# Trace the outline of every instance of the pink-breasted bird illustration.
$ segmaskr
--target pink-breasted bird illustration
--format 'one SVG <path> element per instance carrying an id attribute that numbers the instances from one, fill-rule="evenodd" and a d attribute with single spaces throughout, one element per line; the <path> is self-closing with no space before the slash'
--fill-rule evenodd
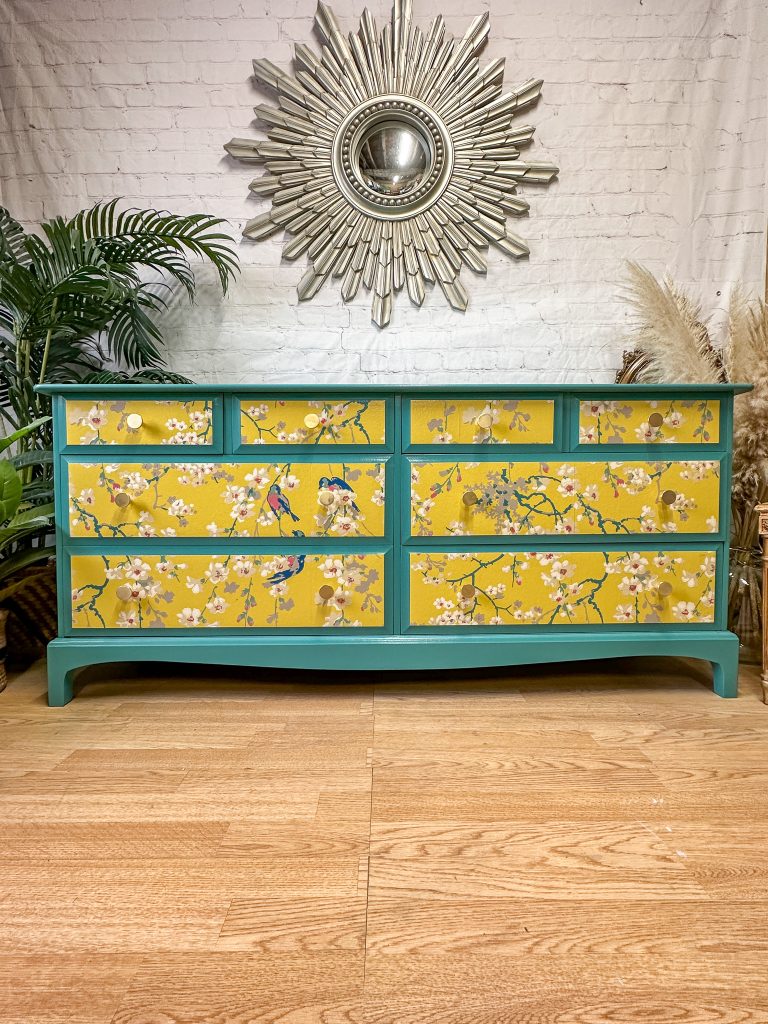
<path id="1" fill-rule="evenodd" d="M 329 490 L 333 492 L 342 492 L 353 493 L 353 488 L 345 481 L 338 477 L 330 477 L 322 476 L 319 481 L 319 486 L 321 490 Z M 354 501 L 351 501 L 348 506 L 355 514 L 359 514 L 360 510 Z"/>
<path id="2" fill-rule="evenodd" d="M 288 499 L 283 493 L 278 484 L 272 484 L 267 495 L 267 504 L 278 520 L 286 513 L 290 516 L 292 520 L 298 522 L 299 518 L 291 509 Z"/>

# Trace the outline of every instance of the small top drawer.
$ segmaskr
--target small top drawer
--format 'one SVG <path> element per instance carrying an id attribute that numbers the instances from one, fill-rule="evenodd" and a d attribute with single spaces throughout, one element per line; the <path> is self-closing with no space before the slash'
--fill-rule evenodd
<path id="1" fill-rule="evenodd" d="M 383 446 L 387 444 L 387 403 L 384 398 L 366 399 L 334 399 L 318 397 L 303 399 L 285 399 L 257 396 L 240 400 L 240 441 L 242 445 L 326 445 Z"/>
<path id="2" fill-rule="evenodd" d="M 645 399 L 632 398 L 625 400 L 595 400 L 581 401 L 579 408 L 579 444 L 586 445 L 705 444 L 718 444 L 720 435 L 720 402 L 716 399 Z"/>
<path id="3" fill-rule="evenodd" d="M 478 397 L 432 399 L 414 399 L 409 402 L 410 428 L 407 434 L 411 446 L 456 445 L 550 445 L 554 442 L 555 399 L 501 398 Z"/>
<path id="4" fill-rule="evenodd" d="M 210 399 L 147 399 L 105 399 L 88 400 L 68 399 L 64 402 L 66 427 L 66 444 L 73 446 L 89 445 L 152 446 L 212 446 L 214 442 L 213 412 L 215 403 Z"/>

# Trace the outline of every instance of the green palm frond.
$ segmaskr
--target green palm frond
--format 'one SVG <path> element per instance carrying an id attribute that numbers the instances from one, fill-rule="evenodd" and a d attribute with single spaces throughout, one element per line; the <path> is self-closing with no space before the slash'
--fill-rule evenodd
<path id="1" fill-rule="evenodd" d="M 13 262 L 27 265 L 29 258 L 24 243 L 27 237 L 21 225 L 13 219 L 5 208 L 0 207 L 0 262 Z"/>
<path id="2" fill-rule="evenodd" d="M 141 265 L 164 271 L 184 286 L 190 298 L 194 298 L 194 278 L 186 252 L 207 260 L 215 266 L 224 294 L 238 270 L 237 258 L 231 247 L 233 239 L 219 228 L 225 221 L 205 214 L 177 215 L 165 211 L 134 209 L 119 211 L 117 198 L 77 214 L 69 223 L 87 239 L 96 240 L 109 262 L 118 265 Z"/>
<path id="3" fill-rule="evenodd" d="M 162 340 L 162 335 L 151 314 L 160 312 L 167 304 L 153 289 L 151 285 L 142 285 L 126 295 L 122 303 L 116 310 L 107 333 L 108 347 L 115 360 L 132 368 L 162 365 L 162 357 L 157 346 Z"/>
<path id="4" fill-rule="evenodd" d="M 166 370 L 148 368 L 135 373 L 130 374 L 123 371 L 114 371 L 102 370 L 91 374 L 83 379 L 83 383 L 92 384 L 124 384 L 128 385 L 137 384 L 191 384 L 196 383 L 185 376 Z"/>
<path id="5" fill-rule="evenodd" d="M 13 320 L 13 331 L 18 343 L 32 346 L 43 341 L 50 330 L 57 339 L 79 339 L 104 328 L 109 321 L 113 307 L 131 284 L 124 277 L 114 275 L 95 244 L 84 240 L 60 219 L 44 226 L 48 243 L 36 236 L 27 236 L 24 245 L 30 259 L 30 264 L 0 263 L 0 301 Z"/>

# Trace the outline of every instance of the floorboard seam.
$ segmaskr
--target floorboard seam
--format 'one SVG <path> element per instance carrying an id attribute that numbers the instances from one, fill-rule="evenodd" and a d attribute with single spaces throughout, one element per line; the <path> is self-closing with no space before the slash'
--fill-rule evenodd
<path id="1" fill-rule="evenodd" d="M 363 948 L 363 979 L 361 999 L 364 1013 L 364 1005 L 366 984 L 368 923 L 370 888 L 370 869 L 372 830 L 374 767 L 376 716 L 376 688 L 374 684 L 372 691 L 372 720 L 370 768 L 370 782 L 369 823 L 367 851 L 366 890 Z"/>

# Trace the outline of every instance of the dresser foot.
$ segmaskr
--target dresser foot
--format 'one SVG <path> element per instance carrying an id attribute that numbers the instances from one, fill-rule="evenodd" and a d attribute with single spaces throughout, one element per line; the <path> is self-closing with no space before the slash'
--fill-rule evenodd
<path id="1" fill-rule="evenodd" d="M 68 704 L 73 698 L 73 680 L 76 669 L 70 666 L 67 656 L 67 652 L 58 649 L 55 641 L 48 645 L 47 654 L 48 703 L 49 707 L 62 707 Z"/>
<path id="2" fill-rule="evenodd" d="M 713 672 L 714 692 L 721 697 L 728 698 L 735 698 L 738 694 L 738 647 L 735 652 L 719 661 L 712 661 Z"/>

